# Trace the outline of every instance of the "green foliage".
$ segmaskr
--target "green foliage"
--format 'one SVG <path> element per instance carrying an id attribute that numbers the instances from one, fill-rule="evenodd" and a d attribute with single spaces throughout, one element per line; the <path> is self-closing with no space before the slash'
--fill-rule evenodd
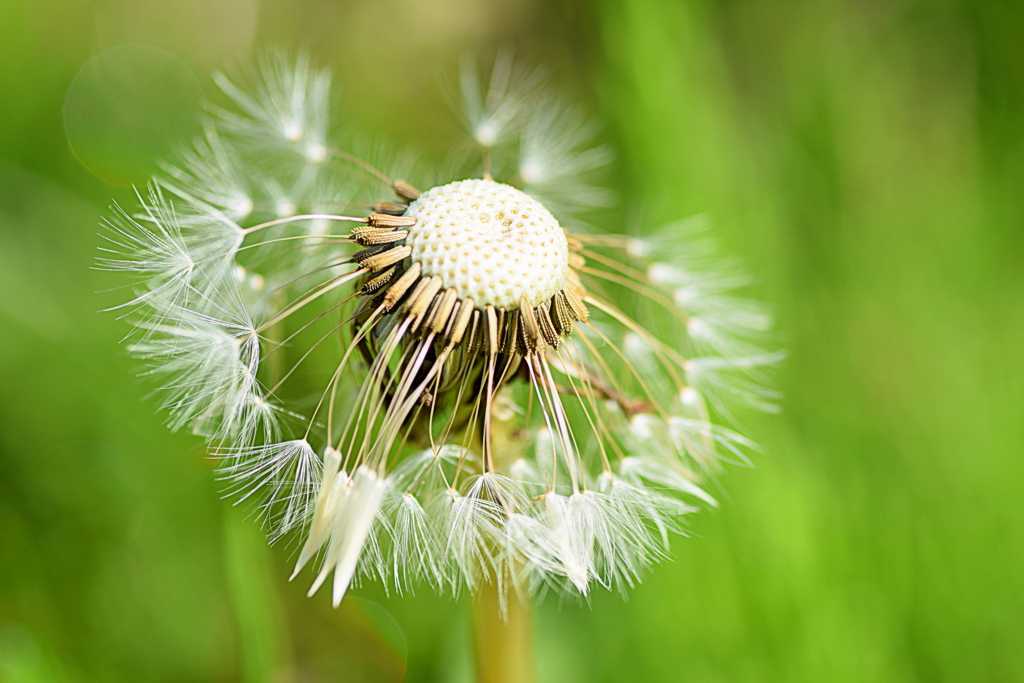
<path id="1" fill-rule="evenodd" d="M 750 425 L 766 449 L 751 469 L 732 468 L 720 481 L 721 508 L 695 517 L 692 538 L 674 542 L 675 562 L 663 564 L 628 599 L 598 593 L 589 607 L 543 602 L 536 611 L 539 681 L 1010 681 L 1023 679 L 1024 511 L 1020 489 L 1024 435 L 1024 231 L 1024 39 L 1024 12 L 1012 3 L 928 2 L 646 2 L 558 4 L 486 17 L 446 42 L 399 46 L 375 67 L 359 39 L 399 11 L 385 2 L 379 16 L 312 3 L 265 3 L 255 43 L 304 42 L 348 89 L 342 106 L 350 117 L 413 142 L 432 133 L 420 112 L 443 108 L 433 76 L 460 51 L 477 49 L 503 36 L 564 77 L 586 75 L 619 153 L 623 224 L 652 223 L 706 213 L 722 238 L 763 276 L 758 292 L 778 309 L 789 357 L 781 376 L 785 413 Z M 0 681 L 400 680 L 466 680 L 469 649 L 465 606 L 426 595 L 399 598 L 363 588 L 338 611 L 288 582 L 290 547 L 267 548 L 239 511 L 221 502 L 199 439 L 167 433 L 117 343 L 128 327 L 100 309 L 122 299 L 117 278 L 90 270 L 99 243 L 97 221 L 110 196 L 130 202 L 130 191 L 105 185 L 77 163 L 66 141 L 62 110 L 78 70 L 110 39 L 169 46 L 214 94 L 203 76 L 226 57 L 198 11 L 143 31 L 146 12 L 99 0 L 0 4 L 0 574 Z M 165 146 L 188 125 L 175 118 Z M 338 27 L 326 36 L 317 11 Z"/>

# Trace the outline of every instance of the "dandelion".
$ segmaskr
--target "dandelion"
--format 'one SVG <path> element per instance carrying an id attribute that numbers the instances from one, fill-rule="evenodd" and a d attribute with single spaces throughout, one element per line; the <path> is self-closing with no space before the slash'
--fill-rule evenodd
<path id="1" fill-rule="evenodd" d="M 771 319 L 763 307 L 737 294 L 749 281 L 735 263 L 719 261 L 702 225 L 671 226 L 642 238 L 583 229 L 582 215 L 610 198 L 592 180 L 610 156 L 579 112 L 546 93 L 539 73 L 520 71 L 501 56 L 486 87 L 468 69 L 461 80 L 469 142 L 481 154 L 445 182 L 425 188 L 335 144 L 330 137 L 330 76 L 301 58 L 294 64 L 275 54 L 245 84 L 221 74 L 215 79 L 235 106 L 213 109 L 205 135 L 141 195 L 138 213 L 115 210 L 104 267 L 135 274 L 141 284 L 123 311 L 136 328 L 129 347 L 158 379 L 171 426 L 208 436 L 229 496 L 254 510 L 273 539 L 302 534 L 292 579 L 314 564 L 310 596 L 328 583 L 334 605 L 360 580 L 379 580 L 401 594 L 425 585 L 441 592 L 490 594 L 507 618 L 531 595 L 552 591 L 584 598 L 597 588 L 623 590 L 636 584 L 652 564 L 669 556 L 669 540 L 699 506 L 717 504 L 706 488 L 723 461 L 743 461 L 755 444 L 735 425 L 735 405 L 773 411 L 777 395 L 764 384 L 780 355 L 764 351 Z"/>

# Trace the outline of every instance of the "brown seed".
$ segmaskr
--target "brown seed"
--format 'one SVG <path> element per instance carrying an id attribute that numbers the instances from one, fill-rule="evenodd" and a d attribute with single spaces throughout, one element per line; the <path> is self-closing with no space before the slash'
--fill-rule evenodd
<path id="1" fill-rule="evenodd" d="M 495 356 L 499 353 L 501 342 L 499 335 L 498 317 L 494 307 L 488 304 L 485 308 L 484 314 L 485 322 L 485 340 L 488 356 Z"/>
<path id="2" fill-rule="evenodd" d="M 360 245 L 367 246 L 389 244 L 403 240 L 408 236 L 408 231 L 404 230 L 384 230 L 371 233 L 364 236 L 357 240 Z"/>
<path id="3" fill-rule="evenodd" d="M 576 321 L 585 322 L 589 319 L 589 312 L 586 306 L 583 302 L 578 294 L 571 288 L 568 287 L 563 290 L 567 301 L 572 310 L 573 315 Z"/>
<path id="4" fill-rule="evenodd" d="M 405 314 L 414 320 L 410 329 L 414 332 L 418 330 L 420 324 L 426 315 L 433 300 L 442 287 L 441 277 L 435 276 L 421 282 L 410 297 L 404 308 Z"/>
<path id="5" fill-rule="evenodd" d="M 571 332 L 573 328 L 574 318 L 571 307 L 568 302 L 564 290 L 558 292 L 552 300 L 552 307 L 551 311 L 553 320 L 559 334 L 563 336 L 568 336 Z"/>
<path id="6" fill-rule="evenodd" d="M 510 354 L 519 352 L 520 348 L 520 344 L 518 339 L 519 333 L 519 311 L 512 311 L 506 312 L 502 308 L 500 312 L 506 314 L 499 317 L 499 331 L 502 336 L 501 348 L 501 352 Z"/>
<path id="7" fill-rule="evenodd" d="M 437 306 L 431 313 L 428 320 L 424 323 L 436 334 L 442 334 L 447 326 L 458 301 L 458 296 L 455 289 L 450 288 L 441 296 Z"/>
<path id="8" fill-rule="evenodd" d="M 383 306 L 385 312 L 390 311 L 413 285 L 418 281 L 422 268 L 419 263 L 413 263 L 411 267 L 389 287 L 384 296 Z"/>
<path id="9" fill-rule="evenodd" d="M 542 348 L 544 343 L 539 326 L 532 307 L 526 297 L 522 297 L 520 301 L 520 317 L 522 340 L 525 346 L 527 353 L 523 355 L 531 354 Z"/>
<path id="10" fill-rule="evenodd" d="M 367 225 L 361 225 L 351 230 L 348 237 L 354 241 L 359 242 L 367 236 L 383 233 L 391 232 L 391 229 L 387 228 L 378 228 Z"/>
<path id="11" fill-rule="evenodd" d="M 400 215 L 404 213 L 407 208 L 407 204 L 402 202 L 389 201 L 385 200 L 383 201 L 378 201 L 374 206 L 374 211 L 378 213 L 382 213 L 394 215 Z"/>
<path id="12" fill-rule="evenodd" d="M 524 356 L 532 356 L 538 349 L 537 338 L 531 337 L 524 316 L 520 314 L 517 327 L 517 345 L 516 350 L 519 355 Z"/>
<path id="13" fill-rule="evenodd" d="M 393 182 L 392 187 L 398 196 L 408 201 L 414 201 L 419 198 L 422 193 L 407 182 L 400 179 Z"/>
<path id="14" fill-rule="evenodd" d="M 379 290 L 393 278 L 397 270 L 397 266 L 393 266 L 364 283 L 359 291 L 364 295 L 369 295 Z"/>
<path id="15" fill-rule="evenodd" d="M 573 292 L 581 300 L 587 296 L 587 291 L 580 279 L 578 271 L 571 268 L 568 271 L 564 290 Z"/>
<path id="16" fill-rule="evenodd" d="M 539 306 L 536 308 L 536 315 L 540 333 L 546 343 L 551 346 L 557 348 L 560 342 L 560 338 L 556 327 L 551 317 L 549 310 L 550 302 Z"/>
<path id="17" fill-rule="evenodd" d="M 418 281 L 408 295 L 406 302 L 403 306 L 403 311 L 408 312 L 410 304 L 418 299 L 428 285 L 430 277 Z"/>
<path id="18" fill-rule="evenodd" d="M 394 247 L 388 250 L 365 257 L 357 261 L 362 267 L 372 272 L 384 269 L 401 261 L 411 255 L 413 247 L 406 245 Z M 359 254 L 355 256 L 358 258 Z"/>
<path id="19" fill-rule="evenodd" d="M 483 332 L 482 313 L 478 310 L 474 309 L 472 312 L 471 321 L 468 330 L 468 335 L 466 343 L 466 348 L 471 352 L 477 352 L 483 347 Z"/>
<path id="20" fill-rule="evenodd" d="M 461 307 L 456 315 L 451 317 L 454 322 L 448 335 L 452 345 L 458 345 L 463 338 L 476 312 L 474 303 L 471 297 L 462 301 Z"/>
<path id="21" fill-rule="evenodd" d="M 384 213 L 372 213 L 367 219 L 371 227 L 386 227 L 390 228 L 397 227 L 407 227 L 416 224 L 416 217 L 397 216 Z"/>

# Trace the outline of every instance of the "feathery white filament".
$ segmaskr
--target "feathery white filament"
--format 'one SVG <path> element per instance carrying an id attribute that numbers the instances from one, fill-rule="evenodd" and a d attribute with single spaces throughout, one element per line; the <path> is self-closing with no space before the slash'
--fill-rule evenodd
<path id="1" fill-rule="evenodd" d="M 590 181 L 595 172 L 608 164 L 611 156 L 607 147 L 594 145 L 595 127 L 586 120 L 582 113 L 556 102 L 549 102 L 537 107 L 527 122 L 521 138 L 518 174 L 528 191 L 552 206 L 574 209 L 608 205 L 610 198 L 609 191 L 594 186 Z"/>
<path id="2" fill-rule="evenodd" d="M 222 450 L 221 455 L 225 463 L 219 470 L 221 477 L 229 482 L 229 495 L 238 495 L 238 504 L 251 498 L 256 500 L 259 514 L 271 532 L 271 538 L 279 538 L 298 526 L 304 525 L 312 511 L 322 467 L 320 460 L 306 440 L 296 440 L 260 446 Z"/>
<path id="3" fill-rule="evenodd" d="M 254 402 L 261 400 L 256 377 L 260 358 L 260 344 L 254 328 L 244 311 L 216 310 L 222 317 L 202 312 L 196 301 L 179 296 L 175 301 L 159 297 L 147 299 L 146 304 L 138 313 L 142 318 L 136 325 L 142 337 L 129 346 L 130 353 L 150 364 L 149 374 L 166 378 L 161 388 L 164 407 L 171 411 L 170 426 L 176 430 L 188 424 L 195 432 L 214 437 L 232 437 Z M 192 289 L 188 293 L 205 302 L 204 309 L 213 307 Z"/>
<path id="4" fill-rule="evenodd" d="M 403 493 L 396 496 L 393 502 L 384 511 L 389 522 L 390 548 L 385 573 L 390 575 L 398 592 L 411 591 L 414 582 L 423 581 L 438 589 L 447 583 L 442 544 L 434 520 L 430 517 L 417 498 L 412 493 Z"/>
<path id="5" fill-rule="evenodd" d="M 309 145 L 323 144 L 326 139 L 330 93 L 330 74 L 325 71 L 315 71 L 310 68 L 308 58 L 300 57 L 296 65 L 288 64 L 280 54 L 264 58 L 258 77 L 254 80 L 252 93 L 248 92 L 223 74 L 217 73 L 214 78 L 223 91 L 235 101 L 245 115 L 240 115 L 220 109 L 215 109 L 225 129 L 235 134 L 252 138 L 255 143 L 261 136 L 265 139 L 277 137 L 280 142 L 292 145 L 298 154 L 308 155 Z M 305 150 L 296 143 L 306 143 Z"/>
<path id="6" fill-rule="evenodd" d="M 659 464 L 647 458 L 634 456 L 625 458 L 620 463 L 620 472 L 623 479 L 636 485 L 653 485 L 664 491 L 684 493 L 697 497 L 712 506 L 718 506 L 717 501 L 700 487 L 681 473 L 667 466 Z"/>
<path id="7" fill-rule="evenodd" d="M 551 533 L 564 573 L 581 594 L 586 595 L 589 589 L 589 581 L 593 573 L 593 558 L 595 535 L 595 519 L 589 512 L 589 499 L 584 499 L 583 494 L 575 493 L 567 498 L 554 492 L 549 492 L 544 498 L 546 521 Z"/>
<path id="8" fill-rule="evenodd" d="M 192 202 L 198 201 L 220 210 L 232 221 L 244 220 L 253 212 L 254 205 L 243 165 L 234 150 L 222 140 L 212 129 L 205 137 L 196 142 L 194 149 L 184 153 L 178 164 L 163 164 L 163 169 L 171 177 L 162 181 L 161 185 L 177 196 Z"/>
<path id="9" fill-rule="evenodd" d="M 524 111 L 528 111 L 534 92 L 540 81 L 539 72 L 519 72 L 513 64 L 510 53 L 504 52 L 498 55 L 488 82 L 486 93 L 481 93 L 479 73 L 469 62 L 463 64 L 460 81 L 463 109 L 467 127 L 474 141 L 482 147 L 489 148 L 505 140 L 513 131 Z"/>

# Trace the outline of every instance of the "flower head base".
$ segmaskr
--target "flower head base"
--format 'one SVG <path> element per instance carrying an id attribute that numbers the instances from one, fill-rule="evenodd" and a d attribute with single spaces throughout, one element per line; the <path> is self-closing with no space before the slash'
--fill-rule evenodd
<path id="1" fill-rule="evenodd" d="M 471 299 L 481 308 L 486 306 L 516 310 L 524 298 L 533 307 L 548 303 L 564 287 L 569 269 L 569 250 L 565 234 L 555 218 L 541 203 L 516 188 L 485 179 L 459 181 L 427 191 L 409 206 L 404 215 L 417 220 L 408 230 L 406 241 L 412 248 L 411 262 L 421 264 L 423 277 L 440 277 L 443 290 L 453 289 L 461 301 Z"/>
<path id="2" fill-rule="evenodd" d="M 144 283 L 126 309 L 137 326 L 132 348 L 162 378 L 173 427 L 188 426 L 212 439 L 232 496 L 254 503 L 272 538 L 305 529 L 294 573 L 321 557 L 311 594 L 331 578 L 335 605 L 359 578 L 379 579 L 403 592 L 420 582 L 454 592 L 496 582 L 503 592 L 555 589 L 586 596 L 594 586 L 634 586 L 648 565 L 666 556 L 668 540 L 698 503 L 716 504 L 701 484 L 724 459 L 743 459 L 752 442 L 717 422 L 736 401 L 769 410 L 775 395 L 760 384 L 779 355 L 760 352 L 768 321 L 762 309 L 730 293 L 745 281 L 741 273 L 716 268 L 705 241 L 683 249 L 673 237 L 645 240 L 576 231 L 571 209 L 601 204 L 606 194 L 588 184 L 588 174 L 608 157 L 591 143 L 577 112 L 539 94 L 536 73 L 517 85 L 515 70 L 500 60 L 485 100 L 469 87 L 467 117 L 483 166 L 425 192 L 327 141 L 328 75 L 270 60 L 250 91 L 217 77 L 240 111 L 218 111 L 209 133 L 144 199 L 142 212 L 115 220 L 109 268 L 136 273 Z M 519 169 L 504 184 L 489 177 L 496 167 Z"/>

